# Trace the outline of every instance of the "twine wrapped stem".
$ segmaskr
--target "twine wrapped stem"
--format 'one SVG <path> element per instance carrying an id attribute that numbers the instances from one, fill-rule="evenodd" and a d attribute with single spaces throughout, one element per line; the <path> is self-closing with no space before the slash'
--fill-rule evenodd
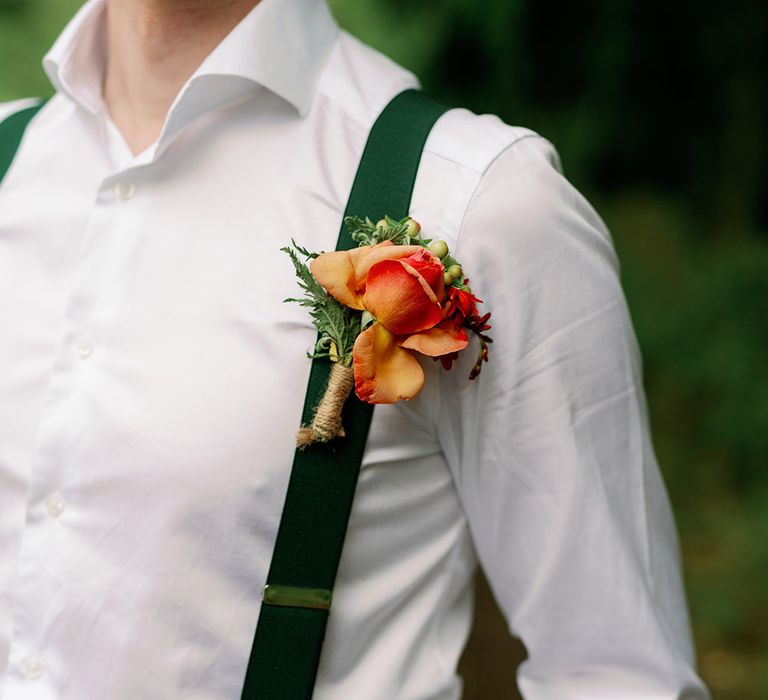
<path id="1" fill-rule="evenodd" d="M 352 368 L 343 366 L 335 362 L 332 367 L 328 383 L 322 398 L 316 409 L 312 423 L 308 426 L 302 426 L 297 433 L 297 446 L 303 447 L 316 442 L 326 442 L 338 437 L 344 436 L 344 430 L 342 424 L 342 410 L 345 402 L 354 387 L 354 372 Z"/>

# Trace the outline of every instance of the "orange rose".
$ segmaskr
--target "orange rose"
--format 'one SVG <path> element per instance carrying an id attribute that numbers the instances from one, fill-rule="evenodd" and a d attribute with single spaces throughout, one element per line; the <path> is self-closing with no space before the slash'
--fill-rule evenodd
<path id="1" fill-rule="evenodd" d="M 390 403 L 415 396 L 423 387 L 424 373 L 412 351 L 435 357 L 462 350 L 469 343 L 465 331 L 452 324 L 440 324 L 446 318 L 442 304 L 445 292 L 443 278 L 444 268 L 439 258 L 421 246 L 398 246 L 386 241 L 373 246 L 364 246 L 348 251 L 338 251 L 320 255 L 310 263 L 311 272 L 317 281 L 340 302 L 355 309 L 368 311 L 376 321 L 357 337 L 353 352 L 356 393 L 360 399 L 370 403 Z"/>

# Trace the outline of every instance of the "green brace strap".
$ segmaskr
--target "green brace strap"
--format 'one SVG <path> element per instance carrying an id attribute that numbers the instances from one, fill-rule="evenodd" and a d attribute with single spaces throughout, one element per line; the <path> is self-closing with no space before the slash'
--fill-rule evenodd
<path id="1" fill-rule="evenodd" d="M 44 101 L 38 104 L 28 107 L 13 113 L 0 123 L 0 183 L 3 179 L 12 163 L 28 124 L 44 105 Z"/>
<path id="2" fill-rule="evenodd" d="M 242 700 L 310 700 L 313 690 L 335 581 L 373 408 L 352 396 L 346 403 L 343 416 L 346 437 L 327 443 L 314 444 L 295 453 L 290 480 L 243 688 Z M 397 220 L 408 215 L 413 187 L 425 141 L 435 121 L 448 109 L 413 89 L 398 94 L 381 113 L 370 132 L 344 213 L 378 220 L 386 214 Z M 313 360 L 303 411 L 303 423 L 309 423 L 331 372 L 328 360 Z M 342 223 L 336 250 L 346 250 L 357 246 Z"/>

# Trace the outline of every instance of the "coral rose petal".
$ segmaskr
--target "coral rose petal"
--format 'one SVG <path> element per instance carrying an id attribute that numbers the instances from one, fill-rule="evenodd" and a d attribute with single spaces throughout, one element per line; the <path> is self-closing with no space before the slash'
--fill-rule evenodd
<path id="1" fill-rule="evenodd" d="M 388 240 L 372 246 L 362 246 L 345 251 L 336 251 L 322 254 L 310 261 L 310 270 L 314 277 L 329 294 L 345 305 L 363 311 L 362 292 L 366 284 L 368 272 L 372 265 L 387 259 L 397 259 L 417 254 L 424 249 L 419 246 L 397 246 Z"/>
<path id="2" fill-rule="evenodd" d="M 468 346 L 468 338 L 466 332 L 462 329 L 447 329 L 439 327 L 435 327 L 412 335 L 400 342 L 400 347 L 416 351 L 427 356 L 436 357 L 463 350 Z"/>
<path id="3" fill-rule="evenodd" d="M 350 251 L 336 251 L 322 254 L 310 261 L 310 271 L 319 284 L 332 296 L 345 305 L 359 310 L 363 309 L 361 296 L 356 281 L 354 257 L 350 255 Z"/>
<path id="4" fill-rule="evenodd" d="M 359 263 L 356 267 L 356 273 L 358 281 L 364 284 L 369 271 L 372 266 L 384 260 L 395 260 L 418 254 L 419 252 L 424 250 L 421 246 L 411 245 L 394 245 L 391 241 L 387 240 L 368 248 L 366 255 L 361 257 Z"/>
<path id="5" fill-rule="evenodd" d="M 422 388 L 424 381 L 424 372 L 419 362 L 411 352 L 398 346 L 396 338 L 379 323 L 375 323 L 359 335 L 354 345 L 353 358 L 356 394 L 362 400 L 369 403 L 392 403 L 413 398 Z"/>
<path id="6" fill-rule="evenodd" d="M 423 248 L 416 253 L 409 256 L 402 261 L 422 276 L 426 283 L 435 293 L 438 298 L 444 297 L 444 276 L 445 268 L 440 259 L 430 252 Z"/>
<path id="7" fill-rule="evenodd" d="M 442 320 L 442 311 L 435 295 L 421 275 L 401 260 L 384 260 L 371 267 L 368 273 L 366 288 L 363 300 L 365 306 L 381 324 L 393 333 L 399 335 L 406 335 L 430 328 Z"/>

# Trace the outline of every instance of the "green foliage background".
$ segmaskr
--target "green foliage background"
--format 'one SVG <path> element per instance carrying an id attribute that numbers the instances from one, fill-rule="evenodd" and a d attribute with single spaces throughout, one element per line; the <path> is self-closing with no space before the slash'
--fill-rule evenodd
<path id="1" fill-rule="evenodd" d="M 557 144 L 569 177 L 595 204 L 612 230 L 622 263 L 623 281 L 645 358 L 645 375 L 656 448 L 678 519 L 701 671 L 716 697 L 725 700 L 768 699 L 768 348 L 768 163 L 765 132 L 768 121 L 768 4 L 747 0 L 724 3 L 663 2 L 659 0 L 584 0 L 578 3 L 538 3 L 531 0 L 438 0 L 429 4 L 405 0 L 331 0 L 341 25 L 418 73 L 426 89 L 451 103 L 498 114 L 508 122 L 532 127 Z M 0 0 L 0 101 L 51 92 L 39 66 L 39 59 L 80 2 L 76 0 Z"/>

